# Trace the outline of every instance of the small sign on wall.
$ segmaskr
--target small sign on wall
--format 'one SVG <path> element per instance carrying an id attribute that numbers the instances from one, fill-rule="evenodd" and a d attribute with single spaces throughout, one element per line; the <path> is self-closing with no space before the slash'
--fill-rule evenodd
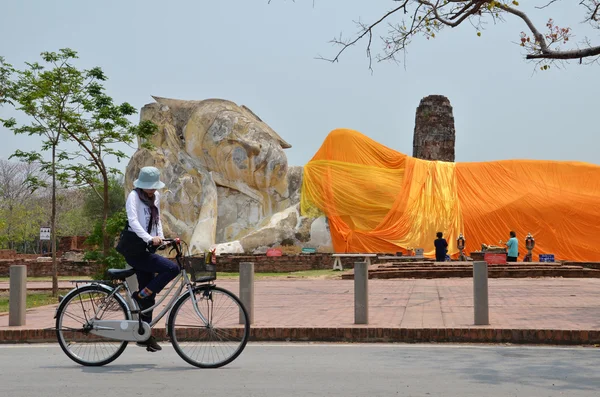
<path id="1" fill-rule="evenodd" d="M 555 259 L 554 254 L 539 254 L 539 262 L 555 262 Z"/>
<path id="2" fill-rule="evenodd" d="M 47 241 L 51 240 L 51 228 L 49 227 L 41 227 L 40 230 L 40 241 Z"/>

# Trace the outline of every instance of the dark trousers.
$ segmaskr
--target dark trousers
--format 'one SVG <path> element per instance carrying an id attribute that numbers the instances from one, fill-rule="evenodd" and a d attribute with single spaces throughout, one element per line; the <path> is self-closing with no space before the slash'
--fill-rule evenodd
<path id="1" fill-rule="evenodd" d="M 144 310 L 154 305 L 156 294 L 163 290 L 166 285 L 178 275 L 179 269 L 178 265 L 170 260 L 159 255 L 147 253 L 139 256 L 125 257 L 128 264 L 136 270 L 136 274 L 140 291 L 146 287 L 153 292 L 152 295 L 140 301 L 140 308 Z M 150 322 L 152 319 L 152 311 L 141 316 L 143 321 Z"/>
<path id="2" fill-rule="evenodd" d="M 507 262 L 517 262 L 517 257 L 507 256 Z"/>

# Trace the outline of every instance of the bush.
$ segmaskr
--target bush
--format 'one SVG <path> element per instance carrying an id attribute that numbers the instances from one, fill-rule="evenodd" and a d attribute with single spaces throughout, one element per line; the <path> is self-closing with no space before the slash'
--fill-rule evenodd
<path id="1" fill-rule="evenodd" d="M 104 256 L 101 248 L 102 244 L 102 225 L 101 221 L 97 221 L 91 234 L 85 242 L 94 248 L 85 252 L 84 259 L 98 262 L 102 264 L 100 271 L 92 276 L 93 279 L 108 279 L 106 271 L 110 268 L 124 269 L 126 266 L 125 258 L 112 247 L 106 256 Z M 110 241 L 115 241 L 124 227 L 127 219 L 125 209 L 117 212 L 107 219 L 106 232 Z"/>

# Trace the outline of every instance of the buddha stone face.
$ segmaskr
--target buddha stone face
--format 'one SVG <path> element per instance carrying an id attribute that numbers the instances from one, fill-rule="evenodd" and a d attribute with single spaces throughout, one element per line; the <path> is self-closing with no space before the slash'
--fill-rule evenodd
<path id="1" fill-rule="evenodd" d="M 263 218 L 290 206 L 292 199 L 297 200 L 295 183 L 288 184 L 288 170 L 287 159 L 283 149 L 291 146 L 248 108 L 226 100 L 214 99 L 199 101 L 188 101 L 160 98 L 155 98 L 156 102 L 143 107 L 140 119 L 152 121 L 159 127 L 151 139 L 154 149 L 140 147 L 131 159 L 126 172 L 126 184 L 129 188 L 141 167 L 151 165 L 159 168 L 166 187 L 162 195 L 161 210 L 164 229 L 190 242 L 193 251 L 198 252 L 209 248 L 213 244 L 240 238 L 255 229 Z"/>
<path id="2" fill-rule="evenodd" d="M 172 151 L 177 146 L 203 165 L 207 171 L 217 173 L 220 180 L 231 182 L 240 182 L 252 189 L 262 190 L 272 188 L 282 195 L 286 187 L 287 159 L 283 149 L 291 147 L 277 133 L 247 108 L 226 100 L 212 99 L 201 101 L 187 101 L 159 98 L 155 98 L 158 103 L 147 105 L 142 112 L 142 119 L 152 121 L 159 126 L 159 131 L 152 140 L 156 147 L 172 146 Z"/>
<path id="3" fill-rule="evenodd" d="M 194 157 L 202 158 L 209 170 L 217 172 L 226 180 L 243 182 L 250 188 L 262 190 L 272 187 L 278 190 L 286 183 L 287 160 L 282 147 L 289 147 L 272 129 L 246 109 L 225 102 L 216 106 L 211 103 L 198 107 L 187 124 L 183 133 L 186 152 Z"/>

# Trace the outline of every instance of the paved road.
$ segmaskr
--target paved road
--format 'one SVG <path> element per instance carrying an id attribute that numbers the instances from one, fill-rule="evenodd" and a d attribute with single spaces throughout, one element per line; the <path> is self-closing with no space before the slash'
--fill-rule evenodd
<path id="1" fill-rule="evenodd" d="M 191 395 L 266 396 L 449 396 L 505 397 L 510 396 L 598 396 L 600 392 L 600 349 L 588 348 L 533 347 L 519 346 L 394 345 L 340 344 L 249 344 L 243 355 L 224 369 L 202 370 L 188 365 L 180 359 L 169 345 L 163 343 L 164 351 L 153 354 L 131 345 L 120 358 L 105 367 L 95 368 L 78 366 L 65 356 L 57 345 L 0 345 L 0 395 L 13 397 L 30 396 L 66 397 Z"/>

